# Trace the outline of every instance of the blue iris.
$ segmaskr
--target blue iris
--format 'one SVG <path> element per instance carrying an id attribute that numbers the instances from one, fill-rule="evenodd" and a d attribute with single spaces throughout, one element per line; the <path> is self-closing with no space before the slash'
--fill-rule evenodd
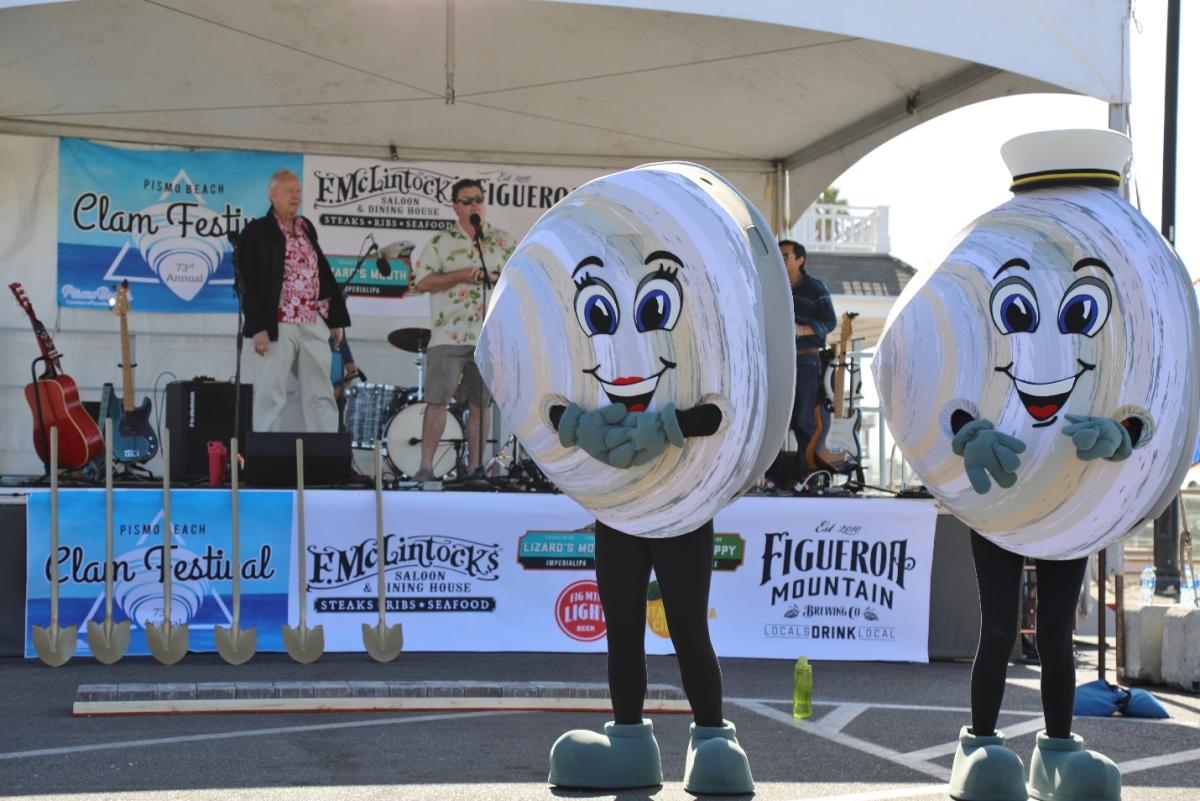
<path id="1" fill-rule="evenodd" d="M 617 320 L 615 311 L 608 298 L 598 294 L 587 298 L 584 309 L 584 316 L 591 334 L 605 334 L 610 335 L 615 334 L 617 326 Z"/>
<path id="2" fill-rule="evenodd" d="M 1005 298 L 1001 303 L 1000 316 L 1006 333 L 1031 332 L 1036 330 L 1038 321 L 1036 307 L 1029 299 L 1018 293 L 1014 293 Z"/>
<path id="3" fill-rule="evenodd" d="M 1060 311 L 1058 323 L 1061 333 L 1074 333 L 1088 335 L 1092 333 L 1098 318 L 1098 307 L 1096 301 L 1088 296 L 1077 296 L 1068 299 Z"/>
<path id="4" fill-rule="evenodd" d="M 636 328 L 639 332 L 643 332 L 663 329 L 670 318 L 672 309 L 670 296 L 663 290 L 655 289 L 645 294 L 640 300 L 635 315 Z"/>

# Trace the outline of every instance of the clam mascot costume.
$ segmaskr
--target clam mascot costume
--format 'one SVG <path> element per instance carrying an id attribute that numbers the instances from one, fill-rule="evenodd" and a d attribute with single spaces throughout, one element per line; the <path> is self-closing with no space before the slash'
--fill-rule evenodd
<path id="1" fill-rule="evenodd" d="M 547 476 L 597 518 L 595 558 L 598 588 L 607 623 L 608 671 L 614 718 L 601 732 L 570 731 L 553 744 L 549 782 L 566 787 L 614 789 L 662 784 L 662 770 L 651 721 L 643 719 L 647 588 L 652 569 L 660 586 L 670 634 L 694 717 L 685 768 L 685 786 L 690 792 L 752 793 L 751 771 L 732 724 L 723 719 L 720 669 L 709 637 L 707 615 L 713 556 L 713 516 L 759 480 L 784 441 L 794 384 L 794 338 L 788 278 L 770 227 L 756 209 L 723 178 L 702 166 L 662 162 L 599 178 L 573 191 L 539 220 L 512 255 L 497 285 L 474 357 L 506 421 Z"/>
<path id="2" fill-rule="evenodd" d="M 872 366 L 885 417 L 904 456 L 938 501 L 970 526 L 983 624 L 971 680 L 971 726 L 962 728 L 951 779 L 951 795 L 957 799 L 1095 801 L 1120 798 L 1120 774 L 1112 760 L 1090 750 L 1071 729 L 1075 679 L 1072 645 L 1073 616 L 1089 554 L 1119 541 L 1144 519 L 1157 515 L 1172 501 L 1188 466 L 1198 429 L 1197 306 L 1186 270 L 1172 249 L 1118 191 L 1131 148 L 1128 138 L 1113 131 L 1075 130 L 1027 134 L 1002 147 L 1015 197 L 968 225 L 942 264 L 911 281 L 887 323 Z M 1016 626 L 1023 558 L 1035 557 L 1038 583 L 1037 644 L 1042 662 L 1041 693 L 1046 723 L 1030 759 L 1028 784 L 1022 762 L 996 728 Z"/>

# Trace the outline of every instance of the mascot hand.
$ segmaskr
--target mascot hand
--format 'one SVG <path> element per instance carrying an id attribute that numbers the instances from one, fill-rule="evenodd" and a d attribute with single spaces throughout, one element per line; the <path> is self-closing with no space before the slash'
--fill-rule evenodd
<path id="1" fill-rule="evenodd" d="M 684 440 L 673 403 L 668 403 L 659 412 L 637 412 L 626 415 L 623 424 L 628 431 L 627 442 L 614 448 L 610 456 L 610 464 L 616 467 L 638 466 L 654 460 L 666 450 L 668 443 L 682 448 Z"/>
<path id="2" fill-rule="evenodd" d="M 580 420 L 584 413 L 581 407 L 574 403 L 570 403 L 562 412 L 557 423 L 557 428 L 560 444 L 564 447 L 572 447 L 578 445 L 578 429 Z"/>
<path id="3" fill-rule="evenodd" d="M 991 488 L 988 473 L 1003 488 L 1012 487 L 1016 481 L 1016 470 L 1021 462 L 1017 455 L 1025 450 L 1025 444 L 1015 437 L 995 431 L 991 421 L 979 419 L 971 422 L 962 427 L 954 438 L 952 445 L 954 453 L 963 457 L 968 478 L 973 489 L 980 494 L 986 494 Z"/>
<path id="4" fill-rule="evenodd" d="M 1116 462 L 1122 461 L 1132 454 L 1132 442 L 1128 431 L 1120 423 L 1108 418 L 1066 414 L 1066 420 L 1072 424 L 1063 428 L 1062 433 L 1072 438 L 1079 459 L 1086 461 L 1102 458 Z"/>
<path id="5" fill-rule="evenodd" d="M 623 422 L 627 415 L 624 404 L 614 404 L 592 412 L 581 413 L 575 428 L 575 443 L 598 461 L 615 466 L 628 466 L 612 463 L 612 451 L 627 442 L 629 434 L 628 428 Z M 563 423 L 571 413 L 570 406 L 560 421 L 560 442 L 562 442 Z"/>

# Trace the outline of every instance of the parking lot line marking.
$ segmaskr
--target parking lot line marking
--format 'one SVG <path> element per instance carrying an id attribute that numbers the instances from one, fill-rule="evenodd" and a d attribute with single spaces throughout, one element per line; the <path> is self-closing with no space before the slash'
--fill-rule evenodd
<path id="1" fill-rule="evenodd" d="M 1119 769 L 1123 775 L 1140 771 L 1162 767 L 1193 761 L 1200 760 L 1200 748 L 1186 751 L 1132 760 L 1118 764 Z"/>
<path id="2" fill-rule="evenodd" d="M 883 709 L 909 711 L 925 711 L 970 713 L 970 707 L 912 704 L 906 704 L 853 700 L 813 700 L 814 707 L 821 706 L 840 706 L 862 704 L 873 709 Z M 776 698 L 728 698 L 729 702 L 736 703 L 743 702 L 761 704 L 790 704 L 791 700 Z M 1004 709 L 1001 713 L 1016 715 L 1041 717 L 1043 713 L 1039 710 L 1022 710 Z"/>
<path id="3" fill-rule="evenodd" d="M 950 770 L 934 763 L 922 762 L 918 760 L 906 761 L 900 753 L 877 744 L 851 736 L 839 731 L 828 730 L 808 721 L 794 719 L 791 714 L 754 701 L 732 701 L 735 705 L 765 717 L 833 742 L 930 776 L 940 781 L 947 781 L 950 777 Z"/>
<path id="4" fill-rule="evenodd" d="M 920 761 L 928 760 L 952 754 L 956 751 L 959 742 L 956 740 L 903 754 L 903 758 L 910 758 Z M 1040 715 L 1036 718 L 1024 721 L 1010 726 L 1006 726 L 1001 729 L 1007 739 L 1014 739 L 1023 735 L 1038 731 L 1044 728 L 1044 718 Z"/>
<path id="5" fill-rule="evenodd" d="M 295 733 L 393 725 L 522 713 L 505 711 L 487 711 L 483 712 L 450 713 L 385 719 L 269 728 L 156 738 L 98 743 L 76 746 L 12 752 L 0 752 L 0 760 L 14 760 L 95 751 L 248 737 L 275 736 Z"/>
<path id="6" fill-rule="evenodd" d="M 829 796 L 809 797 L 802 801 L 885 801 L 889 799 L 917 797 L 917 796 L 946 794 L 949 790 L 949 784 L 929 784 L 931 785 L 905 786 Z"/>
<path id="7" fill-rule="evenodd" d="M 869 708 L 867 704 L 845 704 L 839 706 L 816 721 L 815 725 L 825 730 L 837 732 L 842 730 L 849 723 Z"/>

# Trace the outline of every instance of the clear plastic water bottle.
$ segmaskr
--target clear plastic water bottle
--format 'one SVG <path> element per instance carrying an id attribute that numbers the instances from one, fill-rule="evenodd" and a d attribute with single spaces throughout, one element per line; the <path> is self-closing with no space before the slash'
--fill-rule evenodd
<path id="1" fill-rule="evenodd" d="M 1141 573 L 1140 580 L 1140 602 L 1142 606 L 1152 606 L 1156 584 L 1156 573 L 1155 568 L 1151 565 L 1147 565 Z"/>
<path id="2" fill-rule="evenodd" d="M 1196 585 L 1195 578 L 1191 566 L 1185 566 L 1181 576 L 1179 604 L 1190 607 L 1196 606 Z"/>
<path id="3" fill-rule="evenodd" d="M 801 719 L 810 717 L 812 712 L 812 667 L 808 662 L 807 657 L 801 656 L 796 663 L 794 675 L 793 698 L 793 718 Z"/>

